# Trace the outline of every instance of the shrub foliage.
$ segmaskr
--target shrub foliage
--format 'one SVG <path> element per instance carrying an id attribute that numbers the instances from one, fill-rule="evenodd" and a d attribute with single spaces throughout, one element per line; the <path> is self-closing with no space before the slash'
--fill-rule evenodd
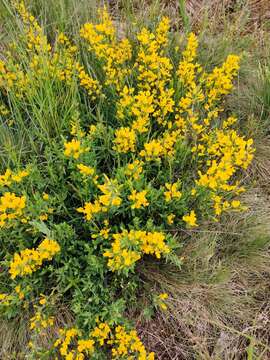
<path id="1" fill-rule="evenodd" d="M 144 28 L 133 38 L 121 38 L 105 7 L 99 11 L 99 22 L 84 24 L 80 31 L 81 41 L 76 44 L 61 32 L 50 41 L 36 19 L 26 8 L 23 2 L 13 1 L 12 5 L 20 31 L 19 41 L 11 44 L 0 63 L 0 112 L 3 129 L 13 134 L 25 134 L 27 139 L 25 153 L 10 159 L 0 178 L 1 284 L 0 305 L 2 316 L 10 318 L 17 316 L 27 309 L 34 314 L 30 320 L 29 357 L 37 358 L 100 359 L 107 357 L 129 359 L 152 359 L 155 355 L 146 351 L 136 332 L 124 316 L 128 304 L 135 304 L 141 282 L 136 271 L 142 261 L 168 261 L 180 267 L 181 230 L 194 228 L 206 221 L 218 221 L 221 213 L 244 209 L 237 197 L 244 190 L 238 176 L 250 165 L 253 155 L 252 139 L 246 139 L 235 130 L 236 118 L 223 110 L 224 100 L 233 88 L 233 80 L 239 69 L 239 56 L 229 55 L 222 65 L 208 72 L 197 61 L 198 39 L 193 33 L 189 33 L 183 52 L 175 33 L 170 33 L 170 19 L 163 17 L 154 30 Z M 74 315 L 74 327 L 54 330 L 55 313 L 58 303 L 66 303 Z M 167 294 L 153 294 L 153 304 L 165 310 Z M 50 328 L 51 342 L 45 349 L 40 347 L 38 337 Z"/>

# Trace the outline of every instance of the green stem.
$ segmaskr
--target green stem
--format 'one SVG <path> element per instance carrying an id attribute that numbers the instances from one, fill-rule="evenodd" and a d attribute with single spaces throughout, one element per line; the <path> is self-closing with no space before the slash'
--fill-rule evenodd
<path id="1" fill-rule="evenodd" d="M 190 20 L 186 10 L 186 0 L 179 0 L 179 13 L 181 18 L 182 18 L 184 30 L 186 33 L 190 32 Z"/>

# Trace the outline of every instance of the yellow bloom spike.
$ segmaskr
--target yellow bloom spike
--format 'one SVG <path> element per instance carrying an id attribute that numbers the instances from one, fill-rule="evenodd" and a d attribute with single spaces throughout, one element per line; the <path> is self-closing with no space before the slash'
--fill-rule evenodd
<path id="1" fill-rule="evenodd" d="M 123 127 L 121 128 L 116 130 L 115 134 L 115 138 L 114 142 L 115 146 L 112 148 L 118 152 L 122 153 L 126 153 L 130 151 L 133 152 L 135 151 L 136 141 L 136 136 L 135 131 L 127 127 Z"/>
<path id="2" fill-rule="evenodd" d="M 217 67 L 206 77 L 207 95 L 208 101 L 205 107 L 206 111 L 215 104 L 215 102 L 219 101 L 221 97 L 228 94 L 233 88 L 233 84 L 232 79 L 236 76 L 238 71 L 240 67 L 239 63 L 240 61 L 240 57 L 236 55 L 229 55 L 226 60 L 221 67 Z"/>
<path id="3" fill-rule="evenodd" d="M 198 44 L 198 40 L 195 34 L 194 33 L 190 33 L 188 36 L 188 39 L 186 49 L 183 51 L 182 56 L 183 54 L 183 59 L 188 62 L 193 62 L 196 56 L 197 52 Z"/>
<path id="4" fill-rule="evenodd" d="M 116 31 L 112 21 L 105 6 L 103 9 L 99 11 L 100 19 L 101 20 L 99 24 L 87 23 L 83 26 L 80 32 L 81 37 L 85 39 L 89 45 L 89 50 L 94 52 L 96 57 L 104 62 L 103 69 L 106 75 L 105 85 L 111 86 L 112 85 L 116 86 L 116 90 L 120 90 L 122 87 L 122 83 L 125 77 L 129 75 L 130 71 L 125 65 L 131 58 L 132 54 L 131 45 L 127 39 L 117 40 L 115 35 Z"/>

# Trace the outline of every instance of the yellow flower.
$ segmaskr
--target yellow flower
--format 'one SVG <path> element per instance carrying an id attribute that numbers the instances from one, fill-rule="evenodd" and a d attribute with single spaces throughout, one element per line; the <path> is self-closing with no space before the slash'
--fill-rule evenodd
<path id="1" fill-rule="evenodd" d="M 84 68 L 77 62 L 76 62 L 74 67 L 77 71 L 80 84 L 87 92 L 89 96 L 90 96 L 92 100 L 95 100 L 96 96 L 96 95 L 100 94 L 100 85 L 98 81 L 94 79 L 88 74 L 86 72 Z M 84 135 L 83 131 L 82 133 L 81 131 L 81 135 Z"/>
<path id="2" fill-rule="evenodd" d="M 89 354 L 93 353 L 94 349 L 94 340 L 89 339 L 87 340 L 78 340 L 78 346 L 77 348 L 80 353 L 83 352 L 87 352 L 87 354 Z"/>
<path id="3" fill-rule="evenodd" d="M 94 203 L 88 202 L 86 202 L 83 208 L 81 207 L 77 209 L 77 211 L 84 214 L 86 220 L 91 221 L 94 215 L 102 211 L 102 207 L 100 203 L 96 200 L 95 199 Z"/>
<path id="4" fill-rule="evenodd" d="M 43 196 L 43 200 L 48 201 L 49 199 L 49 195 L 47 193 L 43 193 L 43 194 L 42 198 Z"/>
<path id="5" fill-rule="evenodd" d="M 98 187 L 104 195 L 100 195 L 98 199 L 99 202 L 106 207 L 113 206 L 120 206 L 122 202 L 122 200 L 119 195 L 119 188 L 116 180 L 110 180 L 110 179 L 106 177 L 105 179 L 105 183 L 102 185 L 98 185 Z"/>
<path id="6" fill-rule="evenodd" d="M 111 331 L 111 330 L 108 324 L 104 323 L 100 323 L 99 325 L 95 327 L 93 331 L 91 333 L 91 337 L 96 338 L 96 342 L 97 340 L 101 346 L 104 345 L 106 339 L 108 339 L 109 335 Z"/>
<path id="7" fill-rule="evenodd" d="M 73 157 L 74 159 L 78 159 L 81 154 L 88 151 L 88 148 L 83 148 L 81 144 L 80 140 L 78 140 L 72 139 L 71 142 L 65 142 L 64 145 L 65 149 L 64 151 L 64 155 L 68 157 Z"/>
<path id="8" fill-rule="evenodd" d="M 0 176 L 0 186 L 9 186 L 14 182 L 18 183 L 22 181 L 23 178 L 28 176 L 29 174 L 29 172 L 25 170 L 20 171 L 16 173 L 13 173 L 10 169 L 6 169 L 5 173 L 1 175 Z"/>
<path id="9" fill-rule="evenodd" d="M 4 293 L 0 293 L 0 303 L 7 306 L 10 304 L 10 300 L 12 300 L 12 296 Z"/>
<path id="10" fill-rule="evenodd" d="M 1 116 L 5 116 L 9 114 L 10 112 L 8 108 L 3 104 L 0 104 L 0 116 L 3 115 Z"/>
<path id="11" fill-rule="evenodd" d="M 11 184 L 11 180 L 12 172 L 10 169 L 6 169 L 5 173 L 1 175 L 0 176 L 0 185 L 3 186 L 9 186 Z"/>
<path id="12" fill-rule="evenodd" d="M 231 90 L 233 86 L 232 79 L 236 75 L 239 68 L 240 57 L 235 55 L 229 55 L 226 60 L 221 67 L 216 67 L 206 78 L 206 85 L 208 89 L 207 94 L 208 101 L 205 107 L 207 110 L 218 100 L 224 95 L 228 94 Z"/>
<path id="13" fill-rule="evenodd" d="M 130 60 L 132 55 L 131 49 L 131 45 L 128 40 L 124 38 L 118 41 L 117 37 L 115 36 L 116 30 L 105 6 L 99 13 L 102 21 L 98 24 L 86 23 L 80 31 L 80 35 L 89 43 L 89 50 L 94 52 L 96 57 L 104 63 L 103 68 L 105 73 L 106 85 L 114 85 L 118 91 L 121 88 L 123 80 L 129 73 L 126 62 Z"/>
<path id="14" fill-rule="evenodd" d="M 170 225 L 172 225 L 174 221 L 175 217 L 175 215 L 173 214 L 169 214 L 167 217 L 167 223 Z"/>
<path id="15" fill-rule="evenodd" d="M 194 33 L 190 33 L 188 36 L 188 41 L 186 49 L 184 50 L 182 54 L 185 61 L 186 60 L 188 62 L 192 62 L 196 56 L 196 52 L 198 47 L 198 42 L 197 38 Z"/>
<path id="16" fill-rule="evenodd" d="M 89 130 L 89 136 L 93 136 L 95 134 L 97 130 L 97 126 L 95 125 L 90 125 Z"/>
<path id="17" fill-rule="evenodd" d="M 79 123 L 79 120 L 75 119 L 77 120 L 72 121 L 71 124 L 71 129 L 70 133 L 71 135 L 80 137 L 80 138 L 85 136 L 85 132 L 83 131 L 82 130 Z"/>
<path id="18" fill-rule="evenodd" d="M 14 193 L 6 192 L 0 197 L 0 228 L 5 226 L 7 222 L 17 218 L 20 218 L 23 214 L 23 209 L 25 208 L 26 204 L 26 198 L 25 196 L 17 197 Z"/>
<path id="19" fill-rule="evenodd" d="M 197 219 L 194 210 L 193 210 L 188 214 L 183 216 L 183 219 L 187 224 L 188 225 L 192 227 L 194 227 L 198 226 L 196 222 Z"/>
<path id="20" fill-rule="evenodd" d="M 48 219 L 48 215 L 46 214 L 42 214 L 39 216 L 39 220 L 44 221 L 46 221 Z"/>
<path id="21" fill-rule="evenodd" d="M 191 32 L 188 37 L 187 45 L 185 49 L 182 54 L 184 59 L 179 63 L 177 74 L 179 78 L 183 85 L 187 88 L 196 88 L 195 78 L 197 73 L 200 69 L 200 67 L 198 64 L 194 64 L 193 62 L 196 56 L 198 45 L 198 41 L 196 36 Z M 181 99 L 182 103 L 180 107 L 187 109 L 191 104 L 191 98 L 185 97 Z M 188 101 L 187 106 L 184 106 L 183 101 Z"/>
<path id="22" fill-rule="evenodd" d="M 241 204 L 239 200 L 234 200 L 231 202 L 231 206 L 234 208 L 239 208 Z"/>
<path id="23" fill-rule="evenodd" d="M 125 173 L 127 176 L 131 176 L 135 179 L 134 180 L 140 179 L 139 178 L 143 171 L 143 162 L 138 160 L 133 161 L 135 162 L 129 163 L 126 167 Z"/>
<path id="24" fill-rule="evenodd" d="M 168 254 L 170 251 L 170 249 L 166 243 L 166 238 L 164 234 L 159 232 L 149 232 L 133 230 L 129 232 L 126 230 L 124 230 L 120 233 L 113 234 L 114 241 L 113 241 L 111 249 L 108 250 L 102 255 L 109 258 L 108 263 L 108 267 L 113 271 L 121 270 L 125 268 L 129 268 L 137 262 L 141 258 L 142 254 L 148 254 L 155 255 L 159 259 L 162 254 Z"/>
<path id="25" fill-rule="evenodd" d="M 162 310 L 166 311 L 167 309 L 167 305 L 165 303 L 161 302 L 159 305 Z"/>
<path id="26" fill-rule="evenodd" d="M 159 294 L 159 299 L 164 300 L 166 300 L 168 298 L 168 294 L 166 293 L 163 293 Z"/>
<path id="27" fill-rule="evenodd" d="M 76 328 L 71 328 L 66 330 L 60 329 L 60 331 L 59 331 L 62 337 L 62 338 L 59 339 L 55 341 L 54 346 L 55 348 L 59 347 L 60 356 L 61 354 L 67 360 L 67 359 L 72 360 L 74 359 L 74 352 L 69 352 L 69 350 L 68 348 L 73 339 L 77 336 L 80 335 L 80 331 Z"/>
<path id="28" fill-rule="evenodd" d="M 161 145 L 160 141 L 154 139 L 151 142 L 147 143 L 144 144 L 144 151 L 143 149 L 140 153 L 140 156 L 145 157 L 146 160 L 148 161 L 157 159 L 162 155 L 163 151 L 162 145 Z"/>
<path id="29" fill-rule="evenodd" d="M 122 153 L 126 153 L 130 151 L 133 152 L 135 151 L 136 140 L 136 136 L 135 131 L 127 127 L 122 127 L 118 129 L 117 129 L 115 133 L 115 141 L 114 139 L 115 146 L 112 148 L 118 152 Z"/>
<path id="30" fill-rule="evenodd" d="M 144 190 L 140 192 L 135 191 L 137 190 L 133 190 L 131 195 L 129 195 L 128 199 L 134 202 L 133 203 L 131 206 L 132 209 L 138 209 L 142 207 L 145 207 L 149 205 L 149 203 L 146 198 L 147 191 L 145 190 Z"/>
<path id="31" fill-rule="evenodd" d="M 93 238 L 95 239 L 96 238 L 99 236 L 105 238 L 103 239 L 107 239 L 109 238 L 110 228 L 103 228 L 103 230 L 102 228 L 98 234 L 93 234 L 92 237 Z M 108 225 L 108 224 L 106 225 L 106 223 L 104 220 L 104 224 L 105 226 L 109 226 Z"/>
<path id="32" fill-rule="evenodd" d="M 13 174 L 12 177 L 11 177 L 14 182 L 18 182 L 18 183 L 22 181 L 23 178 L 29 175 L 29 172 L 25 170 L 21 171 L 16 174 Z"/>
<path id="33" fill-rule="evenodd" d="M 179 184 L 177 181 L 176 183 L 170 184 L 171 183 L 166 183 L 165 186 L 168 191 L 165 191 L 164 194 L 166 202 L 168 202 L 172 200 L 174 198 L 179 199 L 182 195 L 180 191 L 178 191 L 178 188 Z"/>
<path id="34" fill-rule="evenodd" d="M 18 276 L 28 275 L 35 271 L 42 266 L 42 263 L 46 260 L 51 260 L 55 254 L 60 251 L 60 247 L 58 243 L 54 240 L 50 240 L 46 238 L 40 244 L 37 249 L 28 249 L 22 250 L 19 254 L 15 252 L 13 259 L 10 264 L 9 272 L 13 280 Z"/>
<path id="35" fill-rule="evenodd" d="M 235 123 L 237 122 L 237 118 L 232 116 L 230 117 L 226 120 L 223 122 L 223 129 L 225 129 L 231 126 Z"/>
<path id="36" fill-rule="evenodd" d="M 37 329 L 39 332 L 41 328 L 45 329 L 53 325 L 54 323 L 54 319 L 53 317 L 49 317 L 45 314 L 43 314 L 39 309 L 35 314 L 30 320 L 30 330 Z"/>
<path id="37" fill-rule="evenodd" d="M 132 115 L 136 117 L 132 124 L 132 129 L 139 133 L 143 133 L 148 131 L 149 124 L 150 120 L 150 116 L 154 111 L 155 109 L 153 105 L 154 100 L 153 96 L 149 90 L 144 91 L 140 90 L 137 95 L 133 97 L 133 103 L 130 110 Z"/>
<path id="38" fill-rule="evenodd" d="M 24 299 L 25 295 L 23 291 L 22 290 L 20 285 L 18 285 L 15 287 L 15 291 L 18 295 L 20 300 Z"/>
<path id="39" fill-rule="evenodd" d="M 82 164 L 78 164 L 77 167 L 82 175 L 89 176 L 90 176 L 94 175 L 95 171 L 93 168 Z"/>
<path id="40" fill-rule="evenodd" d="M 77 211 L 84 214 L 86 220 L 91 221 L 96 213 L 105 212 L 108 210 L 108 207 L 115 206 L 121 206 L 122 200 L 119 195 L 119 190 L 117 182 L 106 177 L 104 184 L 97 186 L 103 194 L 98 197 L 94 202 L 86 202 L 84 206 L 77 209 Z"/>
<path id="41" fill-rule="evenodd" d="M 252 139 L 246 140 L 238 135 L 235 130 L 227 129 L 214 129 L 211 137 L 206 135 L 203 137 L 204 147 L 207 152 L 208 158 L 206 170 L 202 171 L 198 170 L 199 178 L 196 182 L 196 184 L 210 189 L 214 195 L 212 195 L 214 202 L 214 208 L 216 215 L 220 215 L 224 210 L 228 209 L 226 202 L 221 203 L 217 194 L 221 191 L 230 192 L 239 193 L 238 182 L 232 183 L 232 180 L 238 168 L 246 169 L 253 157 L 254 150 L 252 146 Z"/>
<path id="42" fill-rule="evenodd" d="M 121 326 L 117 326 L 115 329 L 115 334 L 112 335 L 112 340 L 109 341 L 112 346 L 112 359 L 118 359 L 126 357 L 126 355 L 131 355 L 127 358 L 137 358 L 143 360 L 154 360 L 154 353 L 147 354 L 146 350 L 144 346 L 138 336 L 136 331 L 132 330 L 128 332 Z"/>
<path id="43" fill-rule="evenodd" d="M 47 302 L 47 301 L 44 295 L 42 295 L 42 296 L 39 301 L 39 302 L 41 305 L 45 305 Z"/>

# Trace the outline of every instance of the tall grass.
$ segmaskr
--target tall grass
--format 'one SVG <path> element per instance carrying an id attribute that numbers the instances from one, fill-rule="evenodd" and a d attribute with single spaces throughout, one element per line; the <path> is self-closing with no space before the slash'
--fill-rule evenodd
<path id="1" fill-rule="evenodd" d="M 189 32 L 190 30 L 190 22 L 189 17 L 186 10 L 186 0 L 179 0 L 179 14 L 182 19 L 183 23 L 183 27 L 186 32 Z"/>

